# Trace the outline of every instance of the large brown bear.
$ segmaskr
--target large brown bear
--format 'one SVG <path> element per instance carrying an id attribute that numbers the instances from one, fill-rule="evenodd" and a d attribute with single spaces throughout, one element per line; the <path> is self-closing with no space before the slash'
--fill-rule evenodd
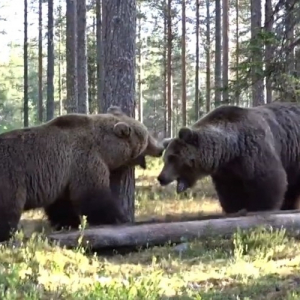
<path id="1" fill-rule="evenodd" d="M 7 240 L 10 236 L 10 231 L 16 229 L 23 211 L 38 208 L 44 208 L 50 222 L 55 227 L 69 226 L 78 227 L 81 215 L 86 215 L 90 225 L 124 222 L 128 220 L 119 209 L 117 202 L 111 195 L 109 178 L 110 172 L 127 164 L 133 164 L 141 156 L 149 155 L 158 157 L 162 155 L 163 150 L 149 134 L 147 128 L 139 122 L 121 113 L 117 113 L 115 108 L 111 113 L 94 115 L 72 114 L 60 116 L 42 125 L 24 129 L 14 130 L 0 135 L 0 241 Z"/>
<path id="2" fill-rule="evenodd" d="M 220 203 L 225 213 L 235 213 L 241 210 L 254 211 L 259 211 L 280 209 L 285 210 L 297 208 L 300 194 L 300 105 L 293 103 L 273 103 L 251 108 L 244 108 L 233 106 L 220 106 L 199 120 L 190 128 L 181 128 L 177 138 L 165 141 L 164 167 L 157 178 L 162 186 L 177 180 L 177 192 L 182 192 L 194 185 L 198 179 L 210 175 L 216 189 Z"/>

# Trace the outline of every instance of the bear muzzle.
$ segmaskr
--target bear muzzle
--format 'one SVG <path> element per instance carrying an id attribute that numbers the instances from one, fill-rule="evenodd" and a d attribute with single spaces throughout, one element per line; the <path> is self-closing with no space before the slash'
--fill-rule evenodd
<path id="1" fill-rule="evenodd" d="M 171 183 L 173 180 L 171 180 L 168 178 L 162 173 L 157 177 L 157 179 L 159 182 L 161 186 L 165 186 Z"/>

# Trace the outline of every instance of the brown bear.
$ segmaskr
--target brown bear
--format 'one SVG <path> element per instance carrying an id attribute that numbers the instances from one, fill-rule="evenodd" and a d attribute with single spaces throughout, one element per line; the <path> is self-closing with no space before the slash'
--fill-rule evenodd
<path id="1" fill-rule="evenodd" d="M 200 119 L 190 128 L 181 128 L 177 138 L 165 140 L 164 166 L 157 178 L 161 185 L 166 185 L 176 180 L 178 193 L 182 192 L 191 187 L 200 179 L 210 175 L 218 195 L 220 203 L 225 213 L 235 213 L 242 210 L 253 211 L 280 210 L 298 209 L 298 199 L 300 195 L 300 105 L 295 103 L 282 103 L 276 102 L 252 108 L 245 108 L 234 106 L 221 106 L 215 109 Z"/>
<path id="2" fill-rule="evenodd" d="M 14 130 L 0 135 L 0 241 L 6 241 L 10 236 L 10 232 L 16 229 L 23 211 L 39 208 L 44 208 L 50 222 L 56 228 L 67 226 L 78 227 L 80 223 L 80 216 L 86 215 L 89 225 L 111 224 L 128 221 L 126 216 L 119 210 L 117 200 L 112 197 L 109 185 L 109 178 L 110 172 L 132 162 L 140 156 L 150 155 L 160 157 L 164 148 L 155 142 L 150 136 L 146 127 L 141 123 L 134 119 L 121 114 L 108 113 L 95 115 L 71 114 L 58 117 L 44 124 L 29 128 Z"/>

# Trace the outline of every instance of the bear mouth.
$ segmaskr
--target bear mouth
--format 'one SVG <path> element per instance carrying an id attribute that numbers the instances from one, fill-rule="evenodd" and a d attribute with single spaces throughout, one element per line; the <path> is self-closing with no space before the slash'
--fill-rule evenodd
<path id="1" fill-rule="evenodd" d="M 188 183 L 185 179 L 181 178 L 178 178 L 177 181 L 177 192 L 178 194 L 183 192 L 187 190 L 190 187 Z"/>

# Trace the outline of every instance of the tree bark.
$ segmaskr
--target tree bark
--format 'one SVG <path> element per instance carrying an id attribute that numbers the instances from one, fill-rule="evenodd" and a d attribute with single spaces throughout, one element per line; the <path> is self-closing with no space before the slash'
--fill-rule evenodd
<path id="1" fill-rule="evenodd" d="M 101 0 L 96 0 L 96 13 L 97 27 L 96 31 L 97 49 L 97 95 L 98 113 L 102 112 L 102 108 L 101 101 L 102 103 L 103 82 L 103 61 L 102 30 L 102 5 Z"/>
<path id="2" fill-rule="evenodd" d="M 46 116 L 47 121 L 53 119 L 54 115 L 54 42 L 53 29 L 54 25 L 53 18 L 53 0 L 48 0 L 48 44 L 47 53 L 48 51 L 47 60 L 47 101 L 46 105 L 47 117 Z"/>
<path id="3" fill-rule="evenodd" d="M 182 55 L 182 104 L 182 126 L 185 127 L 186 125 L 186 4 L 186 0 L 182 0 Z"/>
<path id="4" fill-rule="evenodd" d="M 211 82 L 210 78 L 211 74 L 211 59 L 210 54 L 211 56 L 210 45 L 210 1 L 206 0 L 206 48 L 206 110 L 207 114 L 210 110 L 211 104 Z"/>
<path id="5" fill-rule="evenodd" d="M 135 49 L 136 27 L 136 0 L 102 0 L 103 24 L 103 73 L 105 80 L 103 86 L 103 102 L 102 107 L 105 112 L 112 105 L 119 105 L 128 116 L 134 117 L 135 111 Z M 134 222 L 134 198 L 135 184 L 134 167 L 125 167 L 111 173 L 111 188 L 115 196 L 119 198 L 124 211 L 130 220 Z"/>
<path id="6" fill-rule="evenodd" d="M 23 56 L 24 64 L 24 127 L 28 127 L 29 123 L 28 109 L 28 19 L 28 1 L 24 0 L 24 46 L 23 44 L 24 50 Z"/>
<path id="7" fill-rule="evenodd" d="M 222 82 L 221 75 L 221 0 L 216 0 L 216 4 L 215 7 L 216 11 L 215 22 L 215 107 L 219 106 L 221 103 L 221 98 L 222 100 L 221 93 Z"/>
<path id="8" fill-rule="evenodd" d="M 167 127 L 168 119 L 168 112 L 167 114 L 168 108 L 167 89 L 167 0 L 164 0 L 163 9 L 164 15 L 164 35 L 163 54 L 163 81 L 164 79 L 163 86 L 163 93 L 164 113 L 164 135 L 166 138 L 168 131 L 168 125 Z"/>
<path id="9" fill-rule="evenodd" d="M 78 100 L 78 112 L 86 114 L 89 112 L 88 93 L 88 87 L 87 64 L 87 48 L 86 25 L 86 0 L 77 0 L 77 66 Z"/>
<path id="10" fill-rule="evenodd" d="M 172 0 L 168 0 L 167 9 L 167 105 L 167 114 L 168 118 L 167 123 L 167 136 L 169 137 L 173 137 L 173 118 L 172 114 L 173 106 L 173 99 L 172 78 L 172 43 L 173 39 L 172 32 Z"/>
<path id="11" fill-rule="evenodd" d="M 140 122 L 143 122 L 143 108 L 142 89 L 142 45 L 143 47 L 142 38 L 142 24 L 141 26 L 142 20 L 141 22 L 142 17 L 140 16 L 139 15 L 138 22 L 138 118 Z M 139 2 L 139 11 L 141 14 L 141 2 Z"/>
<path id="12" fill-rule="evenodd" d="M 269 74 L 268 75 L 268 70 L 270 69 L 273 56 L 273 47 L 272 45 L 268 40 L 265 45 L 265 57 L 267 74 L 266 79 L 266 102 L 271 104 L 272 100 L 272 81 Z M 272 0 L 266 0 L 265 3 L 265 30 L 267 33 L 271 33 L 272 31 L 274 20 L 272 5 Z"/>
<path id="13" fill-rule="evenodd" d="M 256 106 L 264 104 L 264 88 L 263 65 L 263 47 L 261 38 L 259 34 L 261 30 L 261 0 L 251 0 L 251 32 L 252 54 L 252 64 L 251 68 L 252 78 L 252 105 Z"/>
<path id="14" fill-rule="evenodd" d="M 200 18 L 199 14 L 200 4 L 200 0 L 196 0 L 196 47 L 195 52 L 196 58 L 195 77 L 195 120 L 193 121 L 197 121 L 199 117 L 199 39 L 200 31 L 199 33 L 200 26 L 200 22 L 199 18 Z"/>
<path id="15" fill-rule="evenodd" d="M 43 1 L 39 0 L 39 25 L 38 46 L 38 75 L 39 73 L 38 82 L 38 119 L 41 124 L 43 121 L 43 46 L 42 25 L 42 5 Z"/>
<path id="16" fill-rule="evenodd" d="M 236 75 L 235 100 L 235 104 L 238 105 L 239 105 L 240 101 L 240 97 L 239 78 L 239 57 L 240 53 L 239 40 L 239 0 L 236 0 Z"/>
<path id="17" fill-rule="evenodd" d="M 289 230 L 298 229 L 300 226 L 300 216 L 299 211 L 282 212 L 282 211 L 270 213 L 271 212 L 259 213 L 244 217 L 226 218 L 211 220 L 149 224 L 145 224 L 134 226 L 130 225 L 116 226 L 104 226 L 100 228 L 87 228 L 84 232 L 76 231 L 64 233 L 51 234 L 49 238 L 60 243 L 61 246 L 72 248 L 77 246 L 80 235 L 83 235 L 83 245 L 87 245 L 94 249 L 99 249 L 109 247 L 135 247 L 161 245 L 170 242 L 175 243 L 179 243 L 183 240 L 188 241 L 200 238 L 216 235 L 229 235 L 234 233 L 239 228 L 244 230 L 260 226 L 267 227 L 272 226 L 273 228 L 280 229 L 283 227 Z"/>
<path id="18" fill-rule="evenodd" d="M 62 56 L 61 51 L 62 33 L 63 32 L 62 25 L 62 21 L 61 23 L 62 17 L 62 7 L 60 2 L 59 0 L 58 13 L 58 17 L 60 21 L 60 24 L 58 28 L 58 87 L 59 105 L 59 115 L 62 115 L 62 75 L 61 77 L 62 71 Z"/>
<path id="19" fill-rule="evenodd" d="M 77 4 L 76 0 L 66 0 L 66 63 L 67 67 L 66 74 L 67 72 L 66 78 L 67 77 L 66 81 L 67 87 L 67 100 L 66 107 L 67 113 L 76 113 L 78 110 L 78 97 L 77 64 Z"/>
<path id="20" fill-rule="evenodd" d="M 222 27 L 223 35 L 223 64 L 222 68 L 223 74 L 222 78 L 223 82 L 222 87 L 223 85 L 223 98 L 222 100 L 223 104 L 229 104 L 228 82 L 228 78 L 229 56 L 229 47 L 228 49 L 229 39 L 228 35 L 229 29 L 229 16 L 228 18 L 229 11 L 229 0 L 223 0 L 223 29 Z"/>

